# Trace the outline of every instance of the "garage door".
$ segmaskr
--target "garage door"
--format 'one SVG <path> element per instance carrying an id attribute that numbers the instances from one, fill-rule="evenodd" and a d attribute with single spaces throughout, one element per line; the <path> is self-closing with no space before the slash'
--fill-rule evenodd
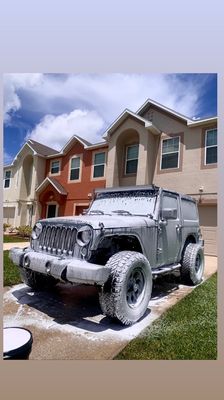
<path id="1" fill-rule="evenodd" d="M 15 209 L 15 207 L 4 207 L 3 210 L 3 220 L 4 220 L 3 222 L 11 225 L 14 226 Z"/>
<path id="2" fill-rule="evenodd" d="M 217 206 L 200 206 L 199 209 L 199 217 L 202 234 L 205 241 L 205 254 L 208 255 L 217 256 Z"/>

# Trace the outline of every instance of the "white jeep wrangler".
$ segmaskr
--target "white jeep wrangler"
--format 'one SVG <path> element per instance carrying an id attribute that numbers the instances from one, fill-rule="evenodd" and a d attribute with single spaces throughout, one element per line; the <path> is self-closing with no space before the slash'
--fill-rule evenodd
<path id="1" fill-rule="evenodd" d="M 33 228 L 30 247 L 24 249 L 14 248 L 10 250 L 10 258 L 20 268 L 24 283 L 37 290 L 48 288 L 60 281 L 65 282 L 90 284 L 98 286 L 100 303 L 103 313 L 110 317 L 115 318 L 125 325 L 133 324 L 143 316 L 148 306 L 152 289 L 152 279 L 161 275 L 179 271 L 183 281 L 194 286 L 202 281 L 204 266 L 203 241 L 201 237 L 197 206 L 195 201 L 191 197 L 154 186 L 145 186 L 141 187 L 133 187 L 97 190 L 94 199 L 85 215 L 79 216 L 51 218 L 38 221 Z"/>

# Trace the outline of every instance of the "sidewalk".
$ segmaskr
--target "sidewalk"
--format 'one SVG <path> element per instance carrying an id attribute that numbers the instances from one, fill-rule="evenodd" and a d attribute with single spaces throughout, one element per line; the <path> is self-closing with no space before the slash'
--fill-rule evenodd
<path id="1" fill-rule="evenodd" d="M 15 247 L 17 247 L 22 248 L 27 247 L 29 246 L 29 242 L 27 241 L 25 242 L 19 242 L 7 243 L 3 243 L 3 248 L 4 252 L 6 250 L 10 250 L 10 248 Z"/>

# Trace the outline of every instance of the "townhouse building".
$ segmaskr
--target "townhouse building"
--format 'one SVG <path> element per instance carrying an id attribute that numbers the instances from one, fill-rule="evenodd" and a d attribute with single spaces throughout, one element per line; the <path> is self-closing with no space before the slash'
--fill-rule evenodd
<path id="1" fill-rule="evenodd" d="M 58 153 L 57 151 L 44 145 L 32 140 L 28 140 L 20 150 L 13 160 L 12 164 L 4 166 L 3 177 L 3 222 L 9 224 L 13 227 L 24 225 L 33 225 L 36 220 L 40 217 L 40 207 L 36 193 L 36 188 L 45 179 L 46 161 L 46 157 L 49 155 L 53 155 Z"/>
<path id="2" fill-rule="evenodd" d="M 106 184 L 106 172 L 107 150 L 108 145 L 105 141 L 94 145 L 77 136 L 73 136 L 60 152 L 56 155 L 54 154 L 47 156 L 46 163 L 45 178 L 41 184 L 36 188 L 36 193 L 38 197 L 41 208 L 41 218 L 59 216 L 80 215 L 89 205 L 95 188 L 104 188 Z"/>
<path id="3" fill-rule="evenodd" d="M 101 143 L 92 144 L 77 135 L 72 137 L 60 152 L 32 141 L 27 141 L 10 167 L 6 165 L 4 173 L 4 221 L 13 225 L 32 224 L 36 219 L 41 218 L 67 215 L 78 215 L 89 206 L 95 188 L 137 185 L 148 185 L 153 184 L 190 195 L 196 199 L 198 203 L 201 229 L 205 240 L 205 253 L 211 255 L 217 255 L 217 117 L 197 120 L 193 120 L 150 99 L 135 113 L 127 109 L 113 122 L 106 132 Z"/>
<path id="4" fill-rule="evenodd" d="M 108 129 L 104 136 L 108 143 L 108 154 L 106 187 L 133 185 L 145 185 L 152 184 L 190 195 L 196 199 L 198 203 L 201 229 L 205 240 L 205 253 L 211 255 L 217 255 L 217 117 L 195 120 L 186 117 L 152 100 L 147 100 L 136 113 L 126 110 L 120 115 Z"/>
<path id="5" fill-rule="evenodd" d="M 77 136 L 73 136 L 60 152 L 50 148 L 32 140 L 28 140 L 14 159 L 12 164 L 4 167 L 4 181 L 3 185 L 4 189 L 3 222 L 7 223 L 14 227 L 22 225 L 33 225 L 35 221 L 41 218 L 69 215 L 77 215 L 83 212 L 84 209 L 88 208 L 94 189 L 105 187 L 106 182 L 105 175 L 106 177 L 107 144 L 105 141 L 93 145 L 85 140 Z"/>

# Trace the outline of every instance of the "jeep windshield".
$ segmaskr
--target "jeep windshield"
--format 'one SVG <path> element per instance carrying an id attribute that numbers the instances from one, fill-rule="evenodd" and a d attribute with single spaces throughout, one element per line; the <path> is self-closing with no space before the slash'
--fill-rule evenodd
<path id="1" fill-rule="evenodd" d="M 136 190 L 132 190 L 130 191 L 115 191 L 101 192 L 97 193 L 96 197 L 88 210 L 87 214 L 104 214 L 128 216 L 132 215 L 147 216 L 153 217 L 154 216 L 156 200 L 157 196 L 154 190 L 149 190 L 142 191 Z"/>

